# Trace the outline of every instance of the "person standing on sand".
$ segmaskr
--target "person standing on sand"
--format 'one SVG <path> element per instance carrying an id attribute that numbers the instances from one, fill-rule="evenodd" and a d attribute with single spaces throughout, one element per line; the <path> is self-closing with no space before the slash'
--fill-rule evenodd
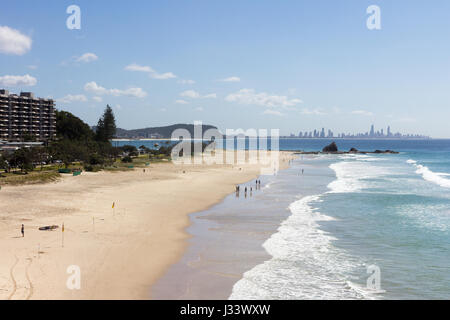
<path id="1" fill-rule="evenodd" d="M 21 232 L 23 238 L 24 236 L 24 224 L 22 224 L 21 228 Z"/>

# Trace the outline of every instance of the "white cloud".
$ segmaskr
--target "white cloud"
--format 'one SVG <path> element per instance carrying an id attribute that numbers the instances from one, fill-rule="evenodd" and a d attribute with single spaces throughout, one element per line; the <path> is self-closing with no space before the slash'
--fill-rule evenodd
<path id="1" fill-rule="evenodd" d="M 69 94 L 64 97 L 60 99 L 58 99 L 58 102 L 65 103 L 70 104 L 68 103 L 77 102 L 85 102 L 88 100 L 85 95 L 80 94 L 78 95 L 73 95 Z"/>
<path id="2" fill-rule="evenodd" d="M 119 96 L 123 96 L 121 95 L 128 96 L 139 98 L 143 98 L 147 96 L 147 93 L 141 88 L 135 87 L 124 90 L 112 89 L 112 95 Z"/>
<path id="3" fill-rule="evenodd" d="M 224 79 L 219 80 L 219 81 L 226 82 L 240 82 L 241 80 L 240 78 L 236 76 L 231 76 L 233 77 L 229 77 Z"/>
<path id="4" fill-rule="evenodd" d="M 151 73 L 150 76 L 151 77 L 155 79 L 158 79 L 163 80 L 176 78 L 177 76 L 171 72 L 163 73 L 164 74 L 159 74 L 155 72 L 153 73 Z"/>
<path id="5" fill-rule="evenodd" d="M 180 93 L 180 96 L 189 98 L 194 99 L 202 99 L 213 98 L 217 98 L 217 95 L 214 93 L 209 94 L 205 95 L 202 95 L 196 91 L 192 90 L 187 90 Z"/>
<path id="6" fill-rule="evenodd" d="M 125 70 L 130 71 L 139 72 L 143 72 L 148 73 L 151 78 L 156 79 L 163 80 L 177 78 L 177 77 L 174 73 L 170 72 L 163 73 L 161 74 L 157 72 L 152 68 L 149 66 L 144 66 L 134 63 L 125 67 Z"/>
<path id="7" fill-rule="evenodd" d="M 0 85 L 6 87 L 16 87 L 29 86 L 33 86 L 37 84 L 37 79 L 27 74 L 23 76 L 6 75 L 0 77 Z"/>
<path id="8" fill-rule="evenodd" d="M 242 89 L 237 92 L 229 95 L 225 98 L 226 101 L 231 102 L 236 102 L 240 104 L 251 105 L 257 105 L 267 107 L 291 107 L 303 102 L 299 99 L 289 99 L 287 96 L 273 95 L 263 92 L 257 93 L 252 89 Z"/>
<path id="9" fill-rule="evenodd" d="M 0 26 L 0 52 L 2 53 L 16 55 L 23 55 L 31 49 L 32 43 L 31 38 L 23 34 L 19 31 L 15 29 L 10 28 L 6 26 Z"/>
<path id="10" fill-rule="evenodd" d="M 142 66 L 134 63 L 125 67 L 125 70 L 129 71 L 140 72 L 145 72 L 150 73 L 155 71 L 150 67 L 148 66 Z"/>
<path id="11" fill-rule="evenodd" d="M 180 99 L 178 100 L 176 100 L 175 103 L 180 104 L 188 104 L 188 102 L 184 100 Z"/>
<path id="12" fill-rule="evenodd" d="M 79 62 L 87 63 L 92 62 L 98 60 L 98 56 L 96 54 L 92 53 L 86 53 L 80 56 L 81 57 L 76 58 L 76 61 Z"/>
<path id="13" fill-rule="evenodd" d="M 187 80 L 181 79 L 177 82 L 184 85 L 191 85 L 197 83 L 193 80 Z"/>
<path id="14" fill-rule="evenodd" d="M 180 96 L 195 99 L 200 97 L 200 94 L 197 92 L 193 90 L 187 90 L 185 91 L 181 93 L 180 92 Z"/>
<path id="15" fill-rule="evenodd" d="M 103 101 L 102 97 L 96 96 L 95 96 L 91 99 L 97 102 L 102 102 Z"/>
<path id="16" fill-rule="evenodd" d="M 34 70 L 36 70 L 38 67 L 35 65 L 28 65 L 27 68 Z"/>
<path id="17" fill-rule="evenodd" d="M 95 82 L 89 82 L 84 86 L 84 90 L 92 93 L 98 96 L 104 95 L 121 96 L 129 96 L 139 98 L 143 98 L 147 96 L 147 94 L 142 88 L 138 88 L 134 87 L 124 90 L 116 89 L 107 89 L 101 86 L 100 86 Z"/>
<path id="18" fill-rule="evenodd" d="M 368 116 L 372 116 L 375 115 L 371 112 L 364 110 L 355 110 L 351 112 L 351 114 L 356 115 Z"/>
<path id="19" fill-rule="evenodd" d="M 301 111 L 302 114 L 307 115 L 326 115 L 327 113 L 318 108 L 314 109 L 303 108 Z"/>
<path id="20" fill-rule="evenodd" d="M 196 110 L 194 111 L 198 111 L 199 112 L 204 110 L 203 107 L 198 107 L 194 109 Z"/>
<path id="21" fill-rule="evenodd" d="M 275 110 L 268 109 L 264 111 L 263 114 L 266 115 L 284 116 L 284 114 L 280 112 Z"/>
<path id="22" fill-rule="evenodd" d="M 98 95 L 103 95 L 108 93 L 108 90 L 103 87 L 99 86 L 96 82 L 90 82 L 85 84 L 84 89 L 86 91 L 97 94 Z"/>

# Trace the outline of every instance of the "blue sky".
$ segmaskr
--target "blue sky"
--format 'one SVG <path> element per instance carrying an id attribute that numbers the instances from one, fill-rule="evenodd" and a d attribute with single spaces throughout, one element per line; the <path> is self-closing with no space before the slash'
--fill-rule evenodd
<path id="1" fill-rule="evenodd" d="M 90 124 L 95 124 L 107 103 L 114 108 L 119 126 L 127 129 L 199 121 L 224 128 L 279 128 L 283 134 L 325 127 L 336 132 L 366 132 L 373 122 L 378 129 L 390 125 L 394 131 L 426 134 L 435 137 L 450 137 L 450 71 L 449 40 L 450 26 L 450 1 L 438 0 L 432 2 L 407 0 L 390 1 L 364 0 L 322 1 L 229 0 L 157 1 L 87 1 L 15 0 L 2 3 L 0 14 L 0 86 L 13 92 L 32 91 L 39 96 L 56 98 L 58 108 L 72 112 Z M 366 8 L 377 4 L 381 10 L 381 30 L 369 30 L 366 26 Z M 73 3 L 81 8 L 81 30 L 68 30 L 66 8 Z"/>

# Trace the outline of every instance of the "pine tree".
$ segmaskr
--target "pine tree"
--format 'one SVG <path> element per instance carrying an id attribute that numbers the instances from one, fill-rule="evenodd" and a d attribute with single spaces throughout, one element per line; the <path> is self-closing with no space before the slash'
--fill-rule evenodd
<path id="1" fill-rule="evenodd" d="M 108 104 L 101 118 L 99 119 L 96 131 L 96 137 L 98 141 L 102 141 L 106 142 L 110 140 L 115 137 L 116 131 L 116 126 L 114 113 L 109 105 Z"/>

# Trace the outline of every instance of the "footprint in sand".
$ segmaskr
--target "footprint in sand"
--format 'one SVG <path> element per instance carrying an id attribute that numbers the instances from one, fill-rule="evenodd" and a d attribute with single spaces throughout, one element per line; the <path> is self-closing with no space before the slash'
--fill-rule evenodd
<path id="1" fill-rule="evenodd" d="M 18 263 L 19 261 L 19 260 L 16 255 L 15 257 L 15 261 L 13 265 L 10 269 L 10 274 L 11 280 L 13 284 L 13 288 L 11 293 L 8 297 L 7 300 L 11 300 L 14 295 L 16 292 L 17 288 L 17 284 L 13 273 L 14 269 Z"/>
<path id="2" fill-rule="evenodd" d="M 20 260 L 16 255 L 15 257 L 15 261 L 13 265 L 10 269 L 10 276 L 12 284 L 12 290 L 10 294 L 7 299 L 8 300 L 18 299 L 16 300 L 22 299 L 29 300 L 32 296 L 34 292 L 34 287 L 29 275 L 29 269 L 33 261 L 33 258 L 27 258 L 28 262 L 23 270 L 23 277 L 27 284 L 25 285 L 18 285 L 17 275 L 21 272 L 18 269 L 17 271 Z"/>

